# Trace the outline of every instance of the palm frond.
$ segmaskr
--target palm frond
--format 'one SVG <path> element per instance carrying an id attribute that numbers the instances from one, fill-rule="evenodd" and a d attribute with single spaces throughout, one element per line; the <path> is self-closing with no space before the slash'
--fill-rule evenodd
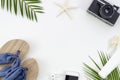
<path id="1" fill-rule="evenodd" d="M 103 67 L 107 62 L 110 58 L 109 56 L 102 52 L 98 52 L 99 58 L 100 59 L 102 66 L 98 65 L 98 63 L 97 62 L 95 62 L 95 60 L 90 57 L 89 57 L 93 63 L 96 66 L 96 68 L 93 68 L 88 65 L 86 63 L 83 63 L 84 67 L 83 67 L 84 71 L 87 77 L 89 78 L 90 80 L 120 80 L 120 71 L 118 67 L 114 69 L 108 76 L 106 79 L 101 78 L 98 73 L 101 70 L 101 67 Z M 97 68 L 97 69 L 96 69 Z"/>
<path id="2" fill-rule="evenodd" d="M 25 16 L 24 15 L 29 19 L 34 21 L 35 19 L 37 22 L 37 13 L 44 13 L 43 10 L 44 9 L 40 6 L 39 5 L 41 2 L 41 0 L 1 0 L 1 8 L 3 9 L 7 9 L 7 11 L 14 12 L 17 16 L 19 13 L 17 12 L 20 12 L 21 16 Z"/>

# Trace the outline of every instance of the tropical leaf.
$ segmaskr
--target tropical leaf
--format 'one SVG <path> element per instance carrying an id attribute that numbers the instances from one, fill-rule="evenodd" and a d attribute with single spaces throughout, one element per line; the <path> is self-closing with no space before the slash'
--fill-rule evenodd
<path id="1" fill-rule="evenodd" d="M 108 76 L 106 79 L 103 79 L 102 77 L 100 77 L 98 73 L 101 70 L 101 66 L 100 65 L 98 65 L 98 63 L 93 58 L 89 57 L 95 66 L 96 66 L 96 68 L 93 68 L 91 67 L 85 63 L 83 63 L 84 66 L 83 68 L 85 73 L 89 80 L 120 80 L 120 71 L 118 67 L 114 69 Z M 102 52 L 98 52 L 99 55 L 99 59 L 100 59 L 101 63 L 102 64 L 102 67 L 104 66 L 110 58 L 110 56 L 105 54 L 105 53 Z M 97 69 L 96 69 L 97 68 Z"/>
<path id="2" fill-rule="evenodd" d="M 41 0 L 1 0 L 1 8 L 3 9 L 7 9 L 7 11 L 14 12 L 16 15 L 21 14 L 21 16 L 25 16 L 24 15 L 29 19 L 34 21 L 35 19 L 37 22 L 37 13 L 44 13 L 43 10 L 44 9 L 40 6 L 39 5 L 41 2 Z"/>

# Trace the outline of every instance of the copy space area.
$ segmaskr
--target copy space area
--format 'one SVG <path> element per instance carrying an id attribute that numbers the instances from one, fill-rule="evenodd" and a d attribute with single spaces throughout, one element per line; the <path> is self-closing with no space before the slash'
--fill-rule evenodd
<path id="1" fill-rule="evenodd" d="M 65 14 L 63 14 L 58 17 L 56 17 L 61 10 L 61 9 L 54 4 L 54 1 L 60 3 L 61 5 L 63 1 L 64 3 L 64 0 L 43 0 L 42 7 L 43 5 L 45 14 L 38 14 L 38 22 L 33 22 L 27 19 L 20 16 L 14 16 L 16 15 L 10 13 L 5 10 L 0 9 L 0 46 L 2 46 L 6 41 L 17 38 L 27 40 L 30 45 L 30 50 L 26 58 L 31 57 L 36 58 L 39 64 L 40 71 L 39 75 L 38 80 L 49 80 L 48 78 L 49 74 L 54 73 L 60 73 L 64 71 L 76 71 L 81 73 L 81 79 L 85 80 L 83 75 L 82 68 L 82 63 L 85 62 L 90 63 L 88 57 L 89 55 L 95 57 L 93 58 L 98 59 L 96 56 L 98 55 L 97 50 L 103 51 L 105 52 L 106 51 L 108 47 L 108 43 L 110 39 L 111 38 L 116 35 L 120 36 L 120 18 L 117 22 L 114 27 L 112 27 L 98 19 L 91 15 L 86 12 L 92 1 L 93 0 L 69 0 L 71 6 L 78 6 L 79 8 L 70 12 L 71 17 L 72 15 L 72 20 Z M 115 4 L 120 5 L 120 1 L 118 0 L 117 0 L 110 1 Z"/>

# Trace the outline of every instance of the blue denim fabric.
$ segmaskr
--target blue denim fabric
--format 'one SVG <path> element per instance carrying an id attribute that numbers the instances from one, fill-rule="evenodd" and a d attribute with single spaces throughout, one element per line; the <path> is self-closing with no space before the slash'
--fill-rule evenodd
<path id="1" fill-rule="evenodd" d="M 26 74 L 27 68 L 23 67 L 18 67 L 16 68 L 11 71 L 5 76 L 4 80 L 26 80 Z"/>
<path id="2" fill-rule="evenodd" d="M 10 66 L 6 66 L 1 70 L 0 71 L 0 77 L 3 78 L 5 79 L 3 80 L 26 80 L 26 71 L 28 70 L 26 67 L 22 67 L 21 65 L 21 61 L 19 57 L 20 52 L 18 50 L 16 54 L 16 55 L 5 53 L 7 54 L 0 55 L 0 60 L 2 61 L 1 64 L 4 64 L 12 62 L 14 63 Z"/>
<path id="3" fill-rule="evenodd" d="M 0 54 L 0 64 L 6 64 L 11 63 L 18 57 L 19 57 L 20 52 L 19 49 L 16 53 L 16 54 L 7 53 L 3 54 Z"/>

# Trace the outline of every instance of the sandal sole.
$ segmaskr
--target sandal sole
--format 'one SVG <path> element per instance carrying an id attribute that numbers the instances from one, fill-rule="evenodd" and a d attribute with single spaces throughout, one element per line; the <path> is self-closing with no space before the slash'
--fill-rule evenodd
<path id="1" fill-rule="evenodd" d="M 28 68 L 27 75 L 27 79 L 25 80 L 37 80 L 38 75 L 39 71 L 39 69 L 37 61 L 34 59 L 33 58 L 25 60 L 22 64 L 23 67 L 27 67 Z"/>

